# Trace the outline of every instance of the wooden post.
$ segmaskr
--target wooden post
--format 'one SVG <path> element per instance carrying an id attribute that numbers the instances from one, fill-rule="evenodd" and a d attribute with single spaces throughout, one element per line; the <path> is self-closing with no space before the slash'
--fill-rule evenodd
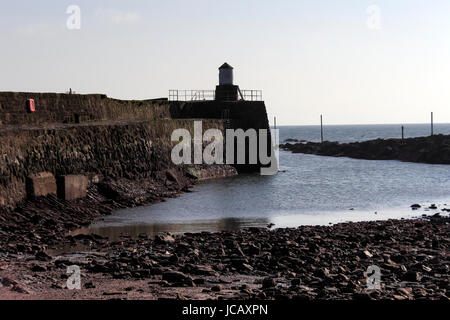
<path id="1" fill-rule="evenodd" d="M 402 137 L 402 142 L 404 139 L 404 126 L 401 127 Z"/>
<path id="2" fill-rule="evenodd" d="M 277 124 L 276 117 L 274 117 L 274 129 L 277 129 Z"/>
<path id="3" fill-rule="evenodd" d="M 431 136 L 435 135 L 434 134 L 434 123 L 433 116 L 433 112 L 431 112 Z"/>
<path id="4" fill-rule="evenodd" d="M 321 143 L 325 142 L 324 141 L 323 130 L 323 117 L 321 114 L 320 118 L 321 124 Z"/>

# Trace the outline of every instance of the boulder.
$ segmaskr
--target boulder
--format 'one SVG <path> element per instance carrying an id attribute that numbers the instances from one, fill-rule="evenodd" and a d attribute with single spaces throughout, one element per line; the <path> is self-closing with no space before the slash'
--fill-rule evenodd
<path id="1" fill-rule="evenodd" d="M 262 283 L 262 287 L 265 288 L 271 288 L 275 287 L 276 283 L 274 278 L 273 278 L 268 277 L 264 279 Z"/>
<path id="2" fill-rule="evenodd" d="M 183 284 L 189 286 L 195 286 L 195 284 L 192 278 L 179 271 L 168 271 L 163 273 L 162 278 L 163 281 L 167 281 L 168 283 Z"/>
<path id="3" fill-rule="evenodd" d="M 155 236 L 155 242 L 156 244 L 160 244 L 175 243 L 175 240 L 171 235 L 167 234 L 163 234 Z"/>

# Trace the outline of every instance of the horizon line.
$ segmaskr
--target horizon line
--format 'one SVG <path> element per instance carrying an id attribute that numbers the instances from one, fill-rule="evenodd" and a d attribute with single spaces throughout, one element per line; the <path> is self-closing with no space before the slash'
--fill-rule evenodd
<path id="1" fill-rule="evenodd" d="M 414 122 L 408 123 L 362 123 L 354 124 L 356 123 L 338 124 L 325 124 L 323 125 L 324 127 L 329 126 L 360 126 L 379 125 L 397 125 L 401 126 L 410 125 L 428 125 L 432 126 L 430 122 L 420 123 Z M 282 127 L 303 126 L 313 126 L 320 127 L 320 124 L 289 124 L 285 125 L 285 124 L 281 125 L 277 124 L 277 127 Z M 434 125 L 450 125 L 450 121 L 449 123 L 445 122 L 435 122 Z M 274 127 L 274 125 L 270 123 L 270 127 Z"/>

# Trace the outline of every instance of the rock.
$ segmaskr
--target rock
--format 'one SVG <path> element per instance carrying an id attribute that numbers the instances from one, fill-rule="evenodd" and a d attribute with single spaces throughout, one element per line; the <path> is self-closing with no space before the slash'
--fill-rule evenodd
<path id="1" fill-rule="evenodd" d="M 43 251 L 39 251 L 35 256 L 36 260 L 43 261 L 50 261 L 51 259 L 51 257 Z"/>
<path id="2" fill-rule="evenodd" d="M 353 299 L 359 301 L 367 301 L 372 300 L 372 299 L 369 293 L 365 292 L 357 292 L 353 294 Z"/>
<path id="3" fill-rule="evenodd" d="M 291 285 L 294 286 L 299 286 L 301 282 L 302 281 L 298 278 L 295 278 L 291 280 Z"/>
<path id="4" fill-rule="evenodd" d="M 26 294 L 30 294 L 30 292 L 24 287 L 21 285 L 17 284 L 13 286 L 11 290 L 19 293 Z"/>
<path id="5" fill-rule="evenodd" d="M 268 277 L 264 279 L 263 278 L 262 287 L 263 289 L 270 288 L 272 288 L 276 286 L 276 284 L 275 279 Z"/>
<path id="6" fill-rule="evenodd" d="M 234 243 L 233 243 L 235 251 L 242 257 L 245 257 L 245 255 L 240 246 L 235 240 Z"/>
<path id="7" fill-rule="evenodd" d="M 34 264 L 33 266 L 32 264 L 31 271 L 36 272 L 43 272 L 47 271 L 47 268 L 44 266 L 36 264 Z"/>
<path id="8" fill-rule="evenodd" d="M 432 242 L 432 248 L 436 250 L 437 249 L 439 249 L 440 245 L 439 240 L 435 239 L 433 239 Z"/>
<path id="9" fill-rule="evenodd" d="M 364 256 L 368 258 L 372 258 L 373 256 L 368 250 L 364 250 L 366 251 L 363 251 Z"/>
<path id="10" fill-rule="evenodd" d="M 59 290 L 64 289 L 63 285 L 60 284 L 60 283 L 54 282 L 56 283 L 52 283 L 51 288 L 53 289 L 57 289 Z"/>
<path id="11" fill-rule="evenodd" d="M 421 205 L 419 204 L 415 204 L 411 205 L 412 210 L 413 209 L 417 209 L 421 208 Z"/>
<path id="12" fill-rule="evenodd" d="M 248 255 L 252 256 L 257 255 L 259 255 L 261 250 L 260 249 L 260 248 L 252 244 L 248 246 L 245 251 L 246 251 Z"/>
<path id="13" fill-rule="evenodd" d="M 401 294 L 406 296 L 410 296 L 412 292 L 412 289 L 410 288 L 398 288 L 397 291 Z"/>
<path id="14" fill-rule="evenodd" d="M 189 277 L 183 273 L 178 271 L 170 271 L 168 272 L 164 272 L 162 276 L 162 280 L 168 281 L 170 283 L 185 283 L 191 277 Z"/>
<path id="15" fill-rule="evenodd" d="M 221 285 L 215 285 L 217 286 L 213 286 L 211 289 L 212 292 L 220 292 L 222 289 Z"/>
<path id="16" fill-rule="evenodd" d="M 5 277 L 0 280 L 2 281 L 0 281 L 3 286 L 7 287 L 17 285 L 18 283 L 17 281 L 6 277 Z"/>
<path id="17" fill-rule="evenodd" d="M 424 265 L 422 265 L 422 269 L 426 272 L 430 272 L 433 270 L 431 268 Z"/>
<path id="18" fill-rule="evenodd" d="M 188 287 L 196 287 L 196 284 L 192 278 L 188 276 L 183 282 L 183 286 L 184 285 Z"/>
<path id="19" fill-rule="evenodd" d="M 179 293 L 177 293 L 177 298 L 175 299 L 180 300 L 184 301 L 189 299 L 185 296 Z"/>
<path id="20" fill-rule="evenodd" d="M 330 273 L 328 268 L 321 268 L 314 271 L 314 275 L 323 279 L 331 278 L 330 277 Z"/>
<path id="21" fill-rule="evenodd" d="M 427 292 L 423 289 L 419 288 L 415 289 L 414 290 L 414 296 L 417 297 L 425 297 L 427 296 Z"/>
<path id="22" fill-rule="evenodd" d="M 178 176 L 174 170 L 171 169 L 166 171 L 166 176 L 169 181 L 179 183 L 178 178 Z"/>
<path id="23" fill-rule="evenodd" d="M 102 295 L 106 296 L 121 295 L 127 294 L 127 292 L 117 291 L 107 291 L 102 293 L 104 294 Z"/>
<path id="24" fill-rule="evenodd" d="M 254 270 L 254 268 L 248 264 L 247 263 L 243 263 L 241 266 L 241 270 L 247 271 L 250 272 Z"/>
<path id="25" fill-rule="evenodd" d="M 421 277 L 420 273 L 413 271 L 407 271 L 403 276 L 403 280 L 405 281 L 414 282 L 418 282 L 420 281 L 422 277 Z"/>
<path id="26" fill-rule="evenodd" d="M 194 279 L 194 283 L 197 285 L 201 285 L 205 284 L 205 280 L 202 278 L 196 278 L 198 279 Z"/>
<path id="27" fill-rule="evenodd" d="M 155 240 L 154 240 L 156 244 L 160 244 L 175 243 L 175 240 L 171 235 L 167 234 L 162 234 L 164 235 L 159 235 L 155 236 Z"/>
<path id="28" fill-rule="evenodd" d="M 205 265 L 187 265 L 184 271 L 195 275 L 214 276 L 218 276 L 218 274 L 211 266 Z"/>

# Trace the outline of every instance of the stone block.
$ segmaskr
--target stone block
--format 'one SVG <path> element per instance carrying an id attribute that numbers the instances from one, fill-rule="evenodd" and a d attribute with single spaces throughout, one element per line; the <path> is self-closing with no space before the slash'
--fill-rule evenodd
<path id="1" fill-rule="evenodd" d="M 88 177 L 81 175 L 67 175 L 65 176 L 58 177 L 58 197 L 65 200 L 69 201 L 87 197 L 86 196 L 87 189 L 88 183 Z"/>
<path id="2" fill-rule="evenodd" d="M 56 180 L 53 174 L 48 172 L 42 172 L 35 174 L 31 175 L 28 177 L 26 182 L 27 194 L 29 198 L 33 198 L 42 196 L 46 196 L 50 194 L 57 194 L 57 187 Z"/>

